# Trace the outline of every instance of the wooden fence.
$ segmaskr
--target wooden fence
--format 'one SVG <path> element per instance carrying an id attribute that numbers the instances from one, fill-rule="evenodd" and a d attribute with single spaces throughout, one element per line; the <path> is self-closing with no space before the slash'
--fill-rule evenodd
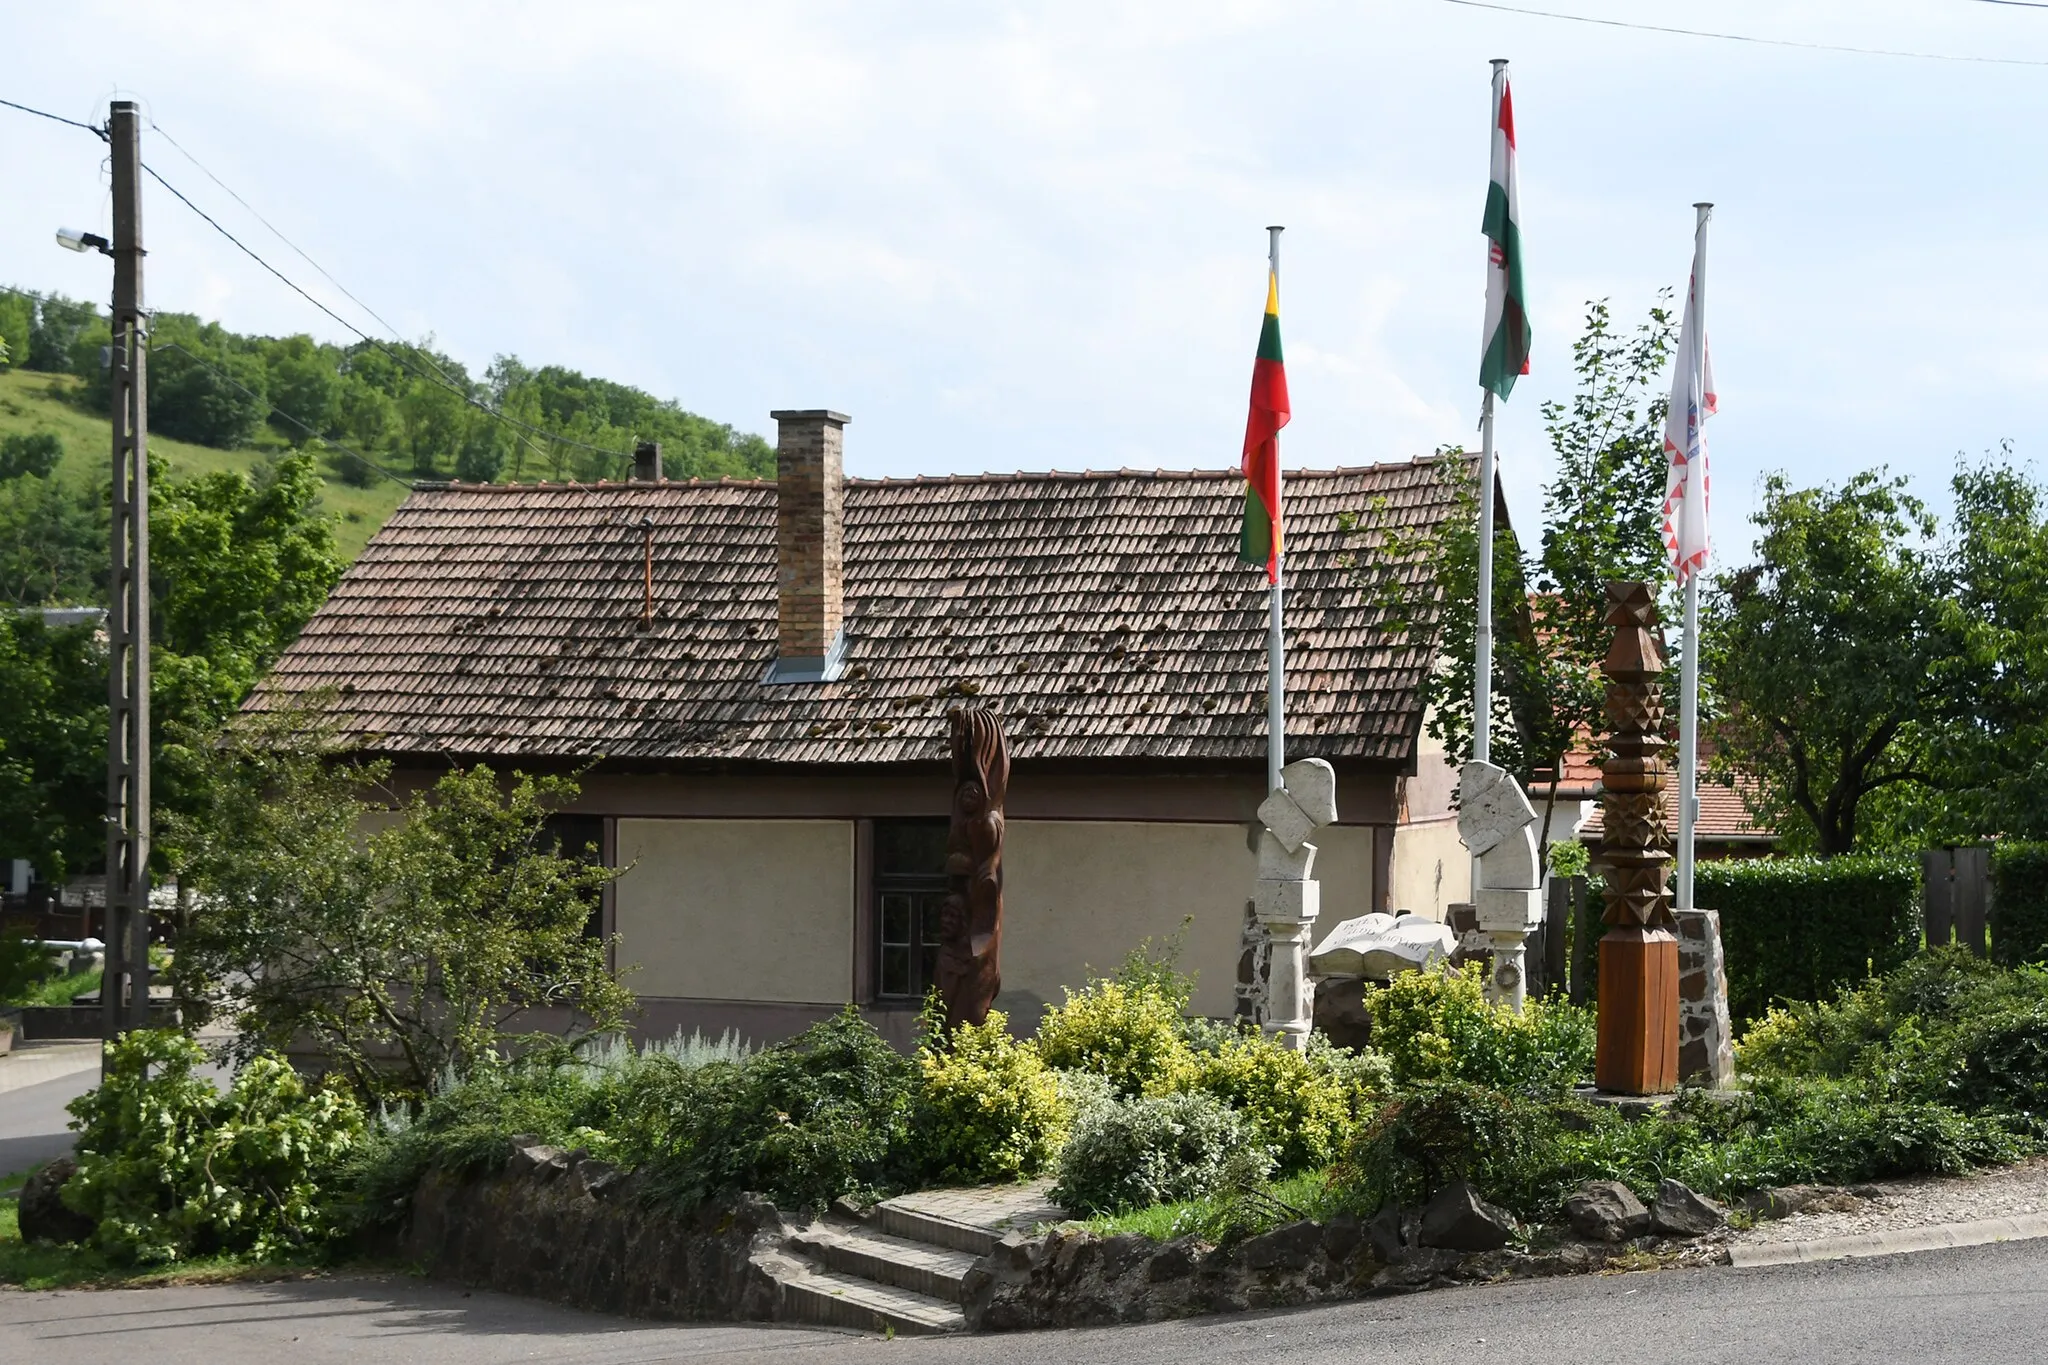
<path id="1" fill-rule="evenodd" d="M 1991 891 L 1990 847 L 1981 845 L 1929 849 L 1922 852 L 1923 910 L 1926 945 L 1941 946 L 1952 942 L 1966 946 L 1979 957 L 1987 956 L 1995 913 Z"/>

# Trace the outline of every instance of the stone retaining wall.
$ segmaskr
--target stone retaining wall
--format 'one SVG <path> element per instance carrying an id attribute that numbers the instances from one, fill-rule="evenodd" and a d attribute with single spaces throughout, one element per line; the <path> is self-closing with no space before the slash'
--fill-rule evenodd
<path id="1" fill-rule="evenodd" d="M 648 1210 L 634 1183 L 603 1163 L 537 1148 L 518 1152 L 505 1173 L 466 1180 L 430 1174 L 417 1190 L 402 1245 L 405 1254 L 434 1275 L 493 1290 L 536 1297 L 590 1310 L 658 1319 L 774 1320 L 779 1307 L 778 1252 L 789 1233 L 770 1201 L 750 1195 L 680 1216 Z"/>

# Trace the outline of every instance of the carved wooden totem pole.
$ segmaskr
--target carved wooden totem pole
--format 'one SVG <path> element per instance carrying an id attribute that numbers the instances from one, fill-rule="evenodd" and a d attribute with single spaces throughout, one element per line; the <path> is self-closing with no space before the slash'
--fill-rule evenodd
<path id="1" fill-rule="evenodd" d="M 1605 934 L 1599 945 L 1597 1086 L 1604 1091 L 1642 1095 L 1668 1092 L 1676 1087 L 1679 1001 L 1678 950 L 1666 881 L 1672 856 L 1661 796 L 1667 780 L 1665 714 L 1659 680 L 1665 666 L 1654 630 L 1659 618 L 1650 587 L 1640 582 L 1608 582 L 1606 621 L 1616 632 L 1603 666 L 1609 753 L 1602 765 L 1604 831 L 1598 856 L 1605 876 Z"/>
<path id="2" fill-rule="evenodd" d="M 951 756 L 955 781 L 946 868 L 950 886 L 942 915 L 938 981 L 949 1031 L 963 1024 L 983 1023 L 1000 988 L 999 959 L 1002 911 L 1004 807 L 1009 767 L 1004 737 L 998 719 L 985 706 L 951 710 Z"/>

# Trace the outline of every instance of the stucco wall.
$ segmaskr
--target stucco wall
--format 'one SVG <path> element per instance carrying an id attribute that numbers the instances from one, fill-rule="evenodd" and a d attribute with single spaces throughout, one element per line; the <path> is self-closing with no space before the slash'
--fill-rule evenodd
<path id="1" fill-rule="evenodd" d="M 1401 825 L 1395 831 L 1391 874 L 1393 911 L 1407 910 L 1442 922 L 1449 904 L 1469 900 L 1471 879 L 1470 856 L 1459 838 L 1455 818 Z"/>
<path id="2" fill-rule="evenodd" d="M 620 819 L 617 824 L 618 862 L 632 867 L 615 884 L 620 966 L 638 966 L 625 982 L 639 994 L 656 996 L 836 1004 L 850 999 L 854 921 L 854 827 L 851 821 Z"/>
<path id="3" fill-rule="evenodd" d="M 1194 1010 L 1221 1017 L 1231 1013 L 1245 903 L 1251 898 L 1255 860 L 1244 825 L 1071 821 L 1010 821 L 1004 849 L 1005 895 L 1001 1008 L 1024 1030 L 1034 1025 L 1042 1005 L 1062 999 L 1062 987 L 1081 985 L 1089 968 L 1111 973 L 1143 937 L 1173 935 L 1191 914 L 1180 968 L 1198 973 Z"/>
<path id="4" fill-rule="evenodd" d="M 1320 885 L 1321 912 L 1315 930 L 1318 938 L 1344 920 L 1358 917 L 1379 909 L 1373 887 L 1376 826 L 1342 825 L 1322 828 L 1311 838 L 1318 850 L 1313 872 Z M 1247 878 L 1253 875 L 1254 867 L 1241 874 Z M 1341 811 L 1342 792 L 1338 793 Z"/>

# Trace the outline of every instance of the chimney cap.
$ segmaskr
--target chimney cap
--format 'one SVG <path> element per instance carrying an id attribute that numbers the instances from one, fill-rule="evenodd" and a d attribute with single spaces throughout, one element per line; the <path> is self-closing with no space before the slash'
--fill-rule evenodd
<path id="1" fill-rule="evenodd" d="M 823 421 L 843 426 L 851 420 L 850 416 L 839 412 L 827 409 L 783 409 L 770 411 L 771 419 L 779 422 L 786 421 Z"/>

